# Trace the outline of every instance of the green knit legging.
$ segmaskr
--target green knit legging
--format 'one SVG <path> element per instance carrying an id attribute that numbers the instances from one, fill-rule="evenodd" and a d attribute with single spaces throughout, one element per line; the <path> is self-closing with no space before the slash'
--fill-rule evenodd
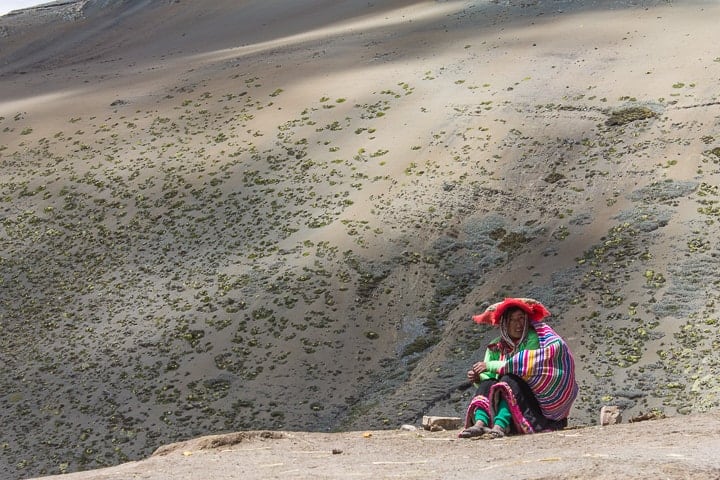
<path id="1" fill-rule="evenodd" d="M 494 420 L 494 424 L 497 425 L 503 429 L 507 429 L 510 424 L 511 418 L 511 414 L 507 403 L 504 398 L 500 398 L 497 411 Z M 484 425 L 489 426 L 489 418 L 487 413 L 481 409 L 477 409 L 474 414 L 475 422 L 482 421 Z"/>

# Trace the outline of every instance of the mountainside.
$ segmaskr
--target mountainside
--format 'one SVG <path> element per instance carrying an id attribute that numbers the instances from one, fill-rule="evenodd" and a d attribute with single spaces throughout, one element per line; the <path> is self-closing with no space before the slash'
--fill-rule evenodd
<path id="1" fill-rule="evenodd" d="M 567 340 L 575 355 L 581 390 L 569 424 L 593 425 L 601 405 L 620 404 L 629 416 L 656 410 L 670 416 L 714 410 L 719 404 L 718 266 L 720 147 L 720 61 L 717 2 L 423 1 L 82 1 L 61 2 L 0 17 L 0 304 L 0 410 L 4 427 L 0 464 L 10 479 L 94 468 L 146 456 L 162 444 L 212 433 L 255 429 L 323 431 L 392 428 L 430 414 L 461 416 L 471 395 L 464 373 L 497 332 L 472 324 L 470 316 L 506 296 L 533 296 L 551 309 L 551 325 Z"/>

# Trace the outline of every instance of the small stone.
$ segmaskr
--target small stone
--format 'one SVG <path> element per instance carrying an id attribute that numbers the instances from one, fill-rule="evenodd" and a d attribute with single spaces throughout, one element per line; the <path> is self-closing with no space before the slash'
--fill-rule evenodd
<path id="1" fill-rule="evenodd" d="M 600 413 L 600 425 L 603 426 L 618 424 L 622 422 L 621 410 L 619 406 L 602 406 Z"/>
<path id="2" fill-rule="evenodd" d="M 423 428 L 430 431 L 451 430 L 460 428 L 462 425 L 462 419 L 458 417 L 424 416 L 423 415 L 422 424 Z"/>

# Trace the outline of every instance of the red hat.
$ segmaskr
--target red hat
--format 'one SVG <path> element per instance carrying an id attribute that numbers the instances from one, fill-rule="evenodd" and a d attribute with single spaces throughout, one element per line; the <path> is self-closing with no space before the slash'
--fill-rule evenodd
<path id="1" fill-rule="evenodd" d="M 530 321 L 534 323 L 540 321 L 551 314 L 546 307 L 536 300 L 528 298 L 506 298 L 506 299 L 490 306 L 482 314 L 471 317 L 475 323 L 483 323 L 495 326 L 500 324 L 502 316 L 508 308 L 515 307 L 519 308 L 526 312 Z"/>

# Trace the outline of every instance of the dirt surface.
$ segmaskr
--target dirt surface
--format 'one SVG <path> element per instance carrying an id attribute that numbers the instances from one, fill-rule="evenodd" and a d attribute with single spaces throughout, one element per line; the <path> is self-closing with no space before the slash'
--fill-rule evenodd
<path id="1" fill-rule="evenodd" d="M 720 413 L 693 415 L 602 427 L 596 426 L 535 435 L 469 440 L 457 439 L 457 431 L 429 432 L 422 430 L 330 433 L 278 432 L 245 432 L 201 438 L 164 447 L 148 459 L 105 469 L 64 475 L 65 480 L 143 479 L 148 480 L 252 479 L 433 478 L 475 479 L 481 478 L 526 479 L 650 479 L 720 478 Z"/>

